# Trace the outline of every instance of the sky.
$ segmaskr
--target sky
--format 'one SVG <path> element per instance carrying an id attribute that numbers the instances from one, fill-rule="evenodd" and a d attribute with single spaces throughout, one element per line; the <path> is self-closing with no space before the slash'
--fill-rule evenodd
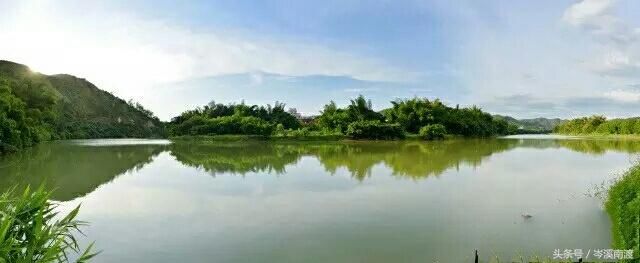
<path id="1" fill-rule="evenodd" d="M 214 101 L 221 103 L 244 102 L 252 104 L 270 104 L 280 101 L 306 115 L 316 115 L 330 99 L 342 105 L 360 94 L 370 98 L 377 109 L 388 107 L 391 100 L 415 97 L 438 98 L 451 105 L 476 105 L 491 113 L 510 115 L 518 118 L 551 117 L 569 118 L 597 114 L 613 117 L 637 116 L 640 103 L 640 15 L 640 1 L 632 0 L 428 0 L 364 1 L 352 0 L 296 1 L 264 0 L 260 1 L 76 0 L 0 0 L 0 59 L 18 62 L 44 74 L 64 73 L 87 79 L 99 87 L 127 100 L 132 99 L 143 104 L 162 119 L 167 120 L 185 110 Z"/>

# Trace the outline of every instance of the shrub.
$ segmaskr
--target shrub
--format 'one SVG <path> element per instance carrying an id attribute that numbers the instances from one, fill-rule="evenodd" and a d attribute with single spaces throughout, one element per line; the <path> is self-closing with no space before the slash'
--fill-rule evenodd
<path id="1" fill-rule="evenodd" d="M 21 195 L 14 195 L 12 190 L 0 195 L 0 262 L 69 262 L 68 257 L 69 251 L 80 254 L 76 262 L 86 262 L 97 254 L 91 252 L 92 243 L 82 254 L 73 232 L 79 231 L 79 227 L 87 223 L 75 219 L 79 211 L 79 205 L 67 215 L 58 220 L 58 215 L 55 211 L 56 205 L 49 201 L 50 194 L 41 187 L 35 191 L 30 191 L 28 186 Z"/>
<path id="2" fill-rule="evenodd" d="M 420 137 L 426 140 L 431 140 L 444 139 L 444 138 L 446 134 L 446 130 L 444 126 L 440 124 L 430 124 L 432 125 L 427 125 L 423 127 L 419 130 L 419 133 Z"/>
<path id="3" fill-rule="evenodd" d="M 396 123 L 392 124 L 388 124 L 375 120 L 373 121 L 357 121 L 349 124 L 347 130 L 346 135 L 354 139 L 393 139 L 404 138 L 404 131 L 400 125 Z"/>
<path id="4" fill-rule="evenodd" d="M 283 124 L 279 123 L 278 125 L 277 123 L 274 133 L 275 135 L 282 136 L 286 135 L 286 131 Z"/>
<path id="5" fill-rule="evenodd" d="M 288 134 L 288 136 L 295 137 L 306 137 L 310 135 L 310 131 L 307 127 L 299 129 L 293 130 L 291 130 Z"/>
<path id="6" fill-rule="evenodd" d="M 625 173 L 624 177 L 613 185 L 609 190 L 606 205 L 606 209 L 609 214 L 612 221 L 613 234 L 614 238 L 614 247 L 621 249 L 634 249 L 634 255 L 640 254 L 640 163 Z"/>

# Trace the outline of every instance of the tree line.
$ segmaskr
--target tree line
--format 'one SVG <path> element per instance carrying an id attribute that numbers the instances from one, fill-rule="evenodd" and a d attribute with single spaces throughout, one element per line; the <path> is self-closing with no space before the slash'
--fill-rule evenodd
<path id="1" fill-rule="evenodd" d="M 640 118 L 613 119 L 607 120 L 605 116 L 595 116 L 578 118 L 567 121 L 556 126 L 554 132 L 562 134 L 585 135 L 593 134 L 604 135 L 621 135 L 640 134 Z"/>
<path id="2" fill-rule="evenodd" d="M 371 101 L 361 95 L 354 99 L 345 107 L 340 107 L 332 101 L 325 105 L 319 116 L 303 121 L 294 110 L 286 111 L 285 104 L 276 102 L 274 106 L 247 105 L 243 103 L 226 105 L 213 103 L 184 112 L 170 121 L 168 130 L 171 136 L 197 135 L 222 135 L 233 134 L 275 136 L 292 136 L 341 135 L 356 139 L 398 139 L 410 134 L 417 134 L 427 139 L 436 139 L 451 135 L 470 137 L 485 137 L 515 133 L 517 128 L 501 118 L 496 118 L 476 107 L 449 107 L 437 99 L 416 98 L 391 101 L 391 107 L 378 111 L 374 110 Z"/>

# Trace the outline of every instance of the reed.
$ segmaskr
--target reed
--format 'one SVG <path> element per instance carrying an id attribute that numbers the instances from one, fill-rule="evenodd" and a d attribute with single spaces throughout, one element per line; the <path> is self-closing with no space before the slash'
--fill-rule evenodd
<path id="1" fill-rule="evenodd" d="M 93 242 L 84 251 L 80 247 L 75 234 L 81 234 L 80 228 L 88 223 L 76 219 L 80 208 L 79 205 L 69 213 L 65 215 L 61 215 L 56 211 L 57 205 L 49 200 L 51 191 L 46 191 L 43 185 L 33 191 L 28 187 L 20 194 L 13 189 L 0 195 L 0 262 L 36 262 L 40 263 L 59 262 L 87 262 L 98 254 L 93 252 Z"/>

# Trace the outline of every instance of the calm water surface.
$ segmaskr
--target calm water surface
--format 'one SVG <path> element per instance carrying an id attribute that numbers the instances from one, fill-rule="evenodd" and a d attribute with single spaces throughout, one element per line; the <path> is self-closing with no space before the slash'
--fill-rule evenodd
<path id="1" fill-rule="evenodd" d="M 476 248 L 485 257 L 497 255 L 504 259 L 533 254 L 550 258 L 554 249 L 577 248 L 610 248 L 610 223 L 599 198 L 592 197 L 598 186 L 614 178 L 630 166 L 640 148 L 640 142 L 620 140 L 592 140 L 537 136 L 495 139 L 430 142 L 255 143 L 176 144 L 155 140 L 96 140 L 49 143 L 0 160 L 0 187 L 4 189 L 16 184 L 39 184 L 44 181 L 56 190 L 53 196 L 67 210 L 81 203 L 81 219 L 92 222 L 86 230 L 85 242 L 94 240 L 102 252 L 94 262 L 432 262 L 460 262 L 471 259 Z M 531 219 L 523 219 L 522 213 L 534 215 Z"/>

